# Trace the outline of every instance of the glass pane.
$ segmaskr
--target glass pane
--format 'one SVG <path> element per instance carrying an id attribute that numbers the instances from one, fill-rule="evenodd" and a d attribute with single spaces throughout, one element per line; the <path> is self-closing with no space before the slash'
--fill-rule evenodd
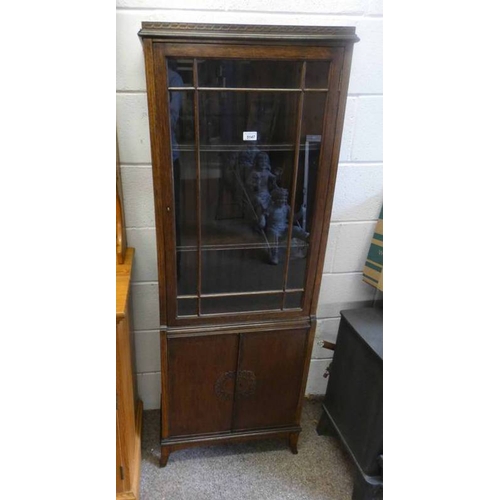
<path id="1" fill-rule="evenodd" d="M 329 61 L 308 61 L 306 65 L 306 75 L 305 88 L 322 88 L 326 89 L 328 86 L 328 78 L 330 63 Z"/>
<path id="2" fill-rule="evenodd" d="M 197 246 L 188 247 L 184 246 L 177 250 L 176 254 L 177 256 L 177 291 L 178 295 L 197 295 L 197 269 L 198 261 Z"/>
<path id="3" fill-rule="evenodd" d="M 276 265 L 270 264 L 268 249 L 263 245 L 259 248 L 249 248 L 245 245 L 241 245 L 242 248 L 233 250 L 224 250 L 218 249 L 202 251 L 202 293 L 235 293 L 253 291 L 282 290 L 284 274 L 284 265 L 283 261 Z"/>
<path id="4" fill-rule="evenodd" d="M 194 90 L 193 59 L 168 59 L 168 85 L 175 207 L 177 289 L 179 295 L 197 295 L 198 274 L 201 273 L 201 294 L 260 292 L 269 291 L 276 293 L 243 295 L 227 297 L 201 297 L 202 314 L 281 309 L 285 274 L 289 220 L 292 213 L 293 224 L 286 289 L 301 289 L 304 285 L 321 141 L 326 94 L 321 92 L 305 92 L 304 98 L 295 204 L 291 207 L 297 123 L 300 92 L 263 91 L 258 89 L 300 89 L 301 61 L 198 60 L 198 87 L 223 87 L 255 90 L 224 91 L 214 90 Z M 319 89 L 327 87 L 329 63 L 321 61 L 307 62 L 306 88 Z M 197 315 L 197 299 L 180 299 L 178 303 L 178 316 Z M 289 292 L 285 297 L 284 308 L 299 308 L 302 298 L 302 292 Z M 197 201 L 197 150 L 200 155 L 200 199 Z M 198 269 L 198 243 L 201 247 L 201 269 Z M 194 143 L 198 127 L 199 144 Z M 198 230 L 202 239 L 198 242 Z"/>
<path id="5" fill-rule="evenodd" d="M 195 142 L 194 121 L 194 91 L 169 91 L 170 121 L 173 155 L 174 161 L 179 155 L 179 151 L 192 150 Z"/>
<path id="6" fill-rule="evenodd" d="M 298 61 L 275 61 L 253 60 L 228 60 L 208 59 L 198 61 L 199 87 L 206 87 L 252 88 L 300 88 L 300 74 L 302 62 Z"/>
<path id="7" fill-rule="evenodd" d="M 177 249 L 176 254 L 177 259 L 176 264 L 178 294 L 197 294 L 197 261 L 196 254 L 197 236 L 196 183 L 196 163 L 194 147 L 194 91 L 169 91 L 169 103 L 174 191 L 175 227 Z M 169 78 L 176 78 L 174 72 L 169 68 Z"/>
<path id="8" fill-rule="evenodd" d="M 179 251 L 190 250 L 197 245 L 197 225 L 196 190 L 196 161 L 194 151 L 179 151 L 176 158 L 176 150 L 173 151 L 174 156 L 173 167 L 176 226 L 176 238 L 177 246 Z"/>
<path id="9" fill-rule="evenodd" d="M 292 182 L 293 151 L 273 151 L 267 148 L 254 146 L 241 150 L 225 151 L 202 151 L 200 155 L 201 165 L 202 248 L 209 246 L 247 245 L 266 249 L 269 245 L 266 224 L 267 211 L 271 204 L 272 194 L 279 186 L 290 190 Z"/>
<path id="10" fill-rule="evenodd" d="M 280 240 L 267 222 L 273 198 L 278 192 L 287 197 L 292 185 L 294 152 L 294 141 L 298 103 L 298 95 L 270 92 L 219 92 L 199 91 L 200 111 L 200 135 L 202 239 L 202 293 L 226 293 L 274 290 L 282 290 L 284 277 L 284 258 L 279 256 L 286 254 L 286 241 Z M 247 141 L 244 132 L 255 132 L 255 140 Z M 262 307 L 269 309 L 272 304 L 264 302 Z"/>
<path id="11" fill-rule="evenodd" d="M 167 60 L 168 70 L 168 87 L 174 87 L 193 86 L 193 59 L 175 58 L 170 58 Z"/>
<path id="12" fill-rule="evenodd" d="M 285 309 L 297 309 L 301 308 L 301 305 L 303 294 L 302 292 L 287 292 L 285 298 Z"/>
<path id="13" fill-rule="evenodd" d="M 200 140 L 202 147 L 212 147 L 223 146 L 238 150 L 254 145 L 258 147 L 262 145 L 282 148 L 286 146 L 293 148 L 295 136 L 298 95 L 294 93 L 277 92 L 239 91 L 230 92 L 216 91 L 199 91 L 200 121 Z"/>
<path id="14" fill-rule="evenodd" d="M 178 316 L 197 316 L 197 303 L 198 299 L 177 299 L 177 312 Z"/>
<path id="15" fill-rule="evenodd" d="M 207 297 L 201 299 L 201 310 L 202 314 L 208 314 L 229 313 L 243 311 L 257 311 L 280 310 L 282 303 L 282 293 L 277 294 L 255 295 L 243 295 L 224 297 Z"/>
<path id="16" fill-rule="evenodd" d="M 304 99 L 303 114 L 301 130 L 301 141 L 298 170 L 297 187 L 294 211 L 294 222 L 292 236 L 292 244 L 288 275 L 287 288 L 303 288 L 305 284 L 306 267 L 309 243 L 308 241 L 313 218 L 313 211 L 319 165 L 319 157 L 322 137 L 323 117 L 326 101 L 326 93 L 304 93 Z"/>

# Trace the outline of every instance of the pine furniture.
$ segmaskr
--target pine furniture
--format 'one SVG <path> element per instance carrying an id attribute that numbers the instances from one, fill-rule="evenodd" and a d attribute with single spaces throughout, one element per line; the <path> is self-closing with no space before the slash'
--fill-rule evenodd
<path id="1" fill-rule="evenodd" d="M 142 403 L 137 395 L 134 365 L 134 355 L 130 308 L 130 285 L 134 254 L 134 248 L 127 248 L 125 230 L 124 214 L 122 208 L 122 200 L 121 183 L 117 147 L 116 185 L 117 189 L 116 198 L 116 496 L 117 500 L 139 500 L 141 449 L 142 410 Z"/>

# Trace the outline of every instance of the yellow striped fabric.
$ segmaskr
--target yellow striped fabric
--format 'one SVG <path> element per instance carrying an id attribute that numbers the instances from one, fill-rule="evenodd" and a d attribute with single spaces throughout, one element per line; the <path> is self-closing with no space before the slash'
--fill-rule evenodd
<path id="1" fill-rule="evenodd" d="M 363 281 L 373 286 L 382 291 L 383 291 L 383 209 L 381 209 L 380 215 L 374 233 L 363 272 Z"/>

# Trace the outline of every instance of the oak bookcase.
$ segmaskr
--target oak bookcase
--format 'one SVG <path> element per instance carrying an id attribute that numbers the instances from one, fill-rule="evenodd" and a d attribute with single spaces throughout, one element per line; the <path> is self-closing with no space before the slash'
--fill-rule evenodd
<path id="1" fill-rule="evenodd" d="M 353 27 L 216 25 L 144 22 L 140 31 L 145 58 L 153 170 L 159 279 L 161 357 L 161 466 L 166 465 L 170 452 L 187 447 L 260 438 L 282 437 L 288 439 L 292 451 L 296 454 L 302 406 L 316 325 L 316 311 L 324 261 L 338 162 L 353 46 L 358 40 Z"/>

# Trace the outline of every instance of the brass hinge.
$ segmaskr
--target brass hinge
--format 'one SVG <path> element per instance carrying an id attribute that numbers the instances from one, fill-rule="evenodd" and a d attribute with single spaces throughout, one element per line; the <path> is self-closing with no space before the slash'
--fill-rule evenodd
<path id="1" fill-rule="evenodd" d="M 120 466 L 120 474 L 121 480 L 124 480 L 124 471 L 123 466 Z"/>

